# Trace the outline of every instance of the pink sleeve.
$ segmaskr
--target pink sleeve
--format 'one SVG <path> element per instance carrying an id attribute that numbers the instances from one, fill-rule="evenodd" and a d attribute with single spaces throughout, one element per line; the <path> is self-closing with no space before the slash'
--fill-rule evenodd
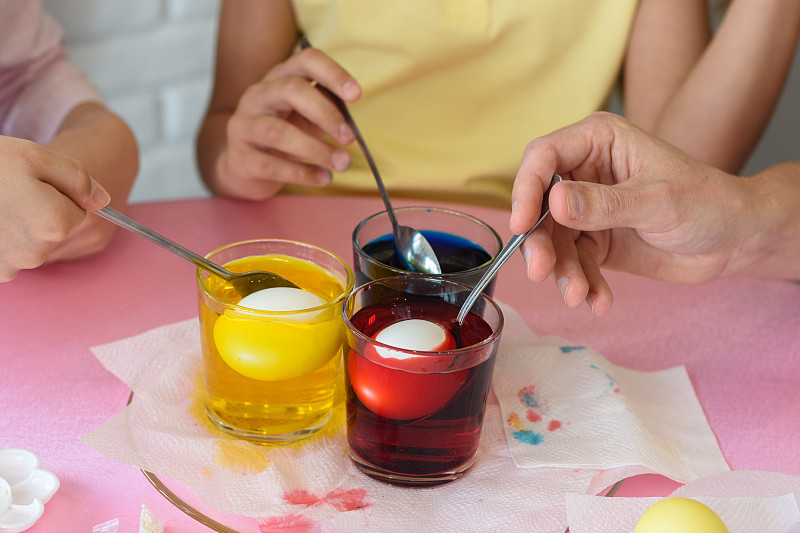
<path id="1" fill-rule="evenodd" d="M 0 0 L 0 134 L 24 138 L 40 143 L 45 143 L 52 139 L 65 117 L 79 104 L 91 101 L 102 102 L 101 96 L 84 72 L 68 60 L 61 30 L 53 19 L 43 12 L 39 1 L 12 2 Z"/>

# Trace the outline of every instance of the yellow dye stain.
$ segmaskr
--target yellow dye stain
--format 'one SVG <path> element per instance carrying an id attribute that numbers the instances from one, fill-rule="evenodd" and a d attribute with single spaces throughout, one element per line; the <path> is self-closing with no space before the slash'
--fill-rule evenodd
<path id="1" fill-rule="evenodd" d="M 525 429 L 524 423 L 516 413 L 511 413 L 507 420 L 508 425 L 514 429 L 520 431 Z"/>
<path id="2" fill-rule="evenodd" d="M 244 441 L 220 439 L 216 441 L 217 450 L 214 456 L 214 460 L 216 464 L 233 472 L 244 475 L 260 473 L 270 466 L 271 462 L 263 449 L 258 446 L 253 445 Z"/>
<path id="3" fill-rule="evenodd" d="M 242 441 L 228 439 L 220 434 L 220 438 L 215 443 L 217 449 L 213 459 L 216 464 L 233 472 L 240 473 L 244 475 L 257 473 L 261 472 L 270 466 L 271 462 L 261 447 Z M 198 371 L 193 382 L 191 400 L 189 410 L 193 419 L 204 428 L 214 433 L 220 432 L 209 419 L 206 412 L 204 386 L 201 373 Z M 201 473 L 205 478 L 210 479 L 212 472 L 205 467 Z"/>

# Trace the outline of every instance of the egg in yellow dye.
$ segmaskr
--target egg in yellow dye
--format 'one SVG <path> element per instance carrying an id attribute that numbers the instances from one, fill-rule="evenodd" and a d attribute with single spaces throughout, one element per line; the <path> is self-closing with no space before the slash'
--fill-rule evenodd
<path id="1" fill-rule="evenodd" d="M 705 505 L 693 499 L 680 497 L 670 497 L 657 502 L 645 511 L 637 523 L 634 533 L 729 533 L 728 529 L 716 513 Z"/>
<path id="2" fill-rule="evenodd" d="M 249 313 L 245 310 L 227 310 L 217 320 L 214 326 L 214 340 L 221 358 L 235 371 L 250 378 L 265 381 L 281 381 L 306 375 L 320 368 L 339 352 L 341 341 L 341 322 L 332 308 L 312 312 L 294 313 L 326 305 L 325 300 L 312 293 L 298 289 L 280 287 L 262 290 L 250 295 L 239 302 L 238 306 L 272 313 Z"/>

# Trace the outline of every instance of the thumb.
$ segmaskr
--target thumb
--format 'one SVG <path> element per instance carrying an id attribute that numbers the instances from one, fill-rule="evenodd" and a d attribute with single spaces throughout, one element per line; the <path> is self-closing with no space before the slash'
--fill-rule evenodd
<path id="1" fill-rule="evenodd" d="M 90 189 L 88 197 L 83 197 L 81 201 L 77 204 L 89 211 L 97 210 L 109 204 L 111 200 L 110 195 L 102 185 L 94 179 L 90 177 Z"/>
<path id="2" fill-rule="evenodd" d="M 613 185 L 607 185 L 585 182 L 566 181 L 554 186 L 550 195 L 550 208 L 554 220 L 567 227 L 585 231 L 595 231 L 621 227 L 640 228 L 645 226 L 657 207 L 658 198 L 650 198 L 628 186 L 629 182 Z"/>
<path id="3" fill-rule="evenodd" d="M 83 163 L 56 153 L 54 157 L 45 161 L 40 168 L 40 180 L 47 183 L 69 198 L 81 208 L 87 211 L 97 210 L 107 205 L 111 199 L 110 195 L 103 186 L 90 175 Z"/>
<path id="4" fill-rule="evenodd" d="M 77 206 L 86 211 L 92 211 L 100 209 L 109 204 L 111 199 L 110 195 L 100 183 L 86 174 L 77 180 L 71 181 L 61 176 L 55 176 L 51 175 L 42 177 L 41 180 L 51 185 L 64 195 L 74 202 Z"/>

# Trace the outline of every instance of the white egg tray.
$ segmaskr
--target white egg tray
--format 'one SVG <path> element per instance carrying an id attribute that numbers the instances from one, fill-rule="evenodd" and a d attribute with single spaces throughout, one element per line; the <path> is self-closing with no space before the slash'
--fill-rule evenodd
<path id="1" fill-rule="evenodd" d="M 40 468 L 40 458 L 33 452 L 17 448 L 0 449 L 0 533 L 17 533 L 27 530 L 43 515 L 44 505 L 58 489 L 60 484 L 58 478 L 52 473 Z"/>

